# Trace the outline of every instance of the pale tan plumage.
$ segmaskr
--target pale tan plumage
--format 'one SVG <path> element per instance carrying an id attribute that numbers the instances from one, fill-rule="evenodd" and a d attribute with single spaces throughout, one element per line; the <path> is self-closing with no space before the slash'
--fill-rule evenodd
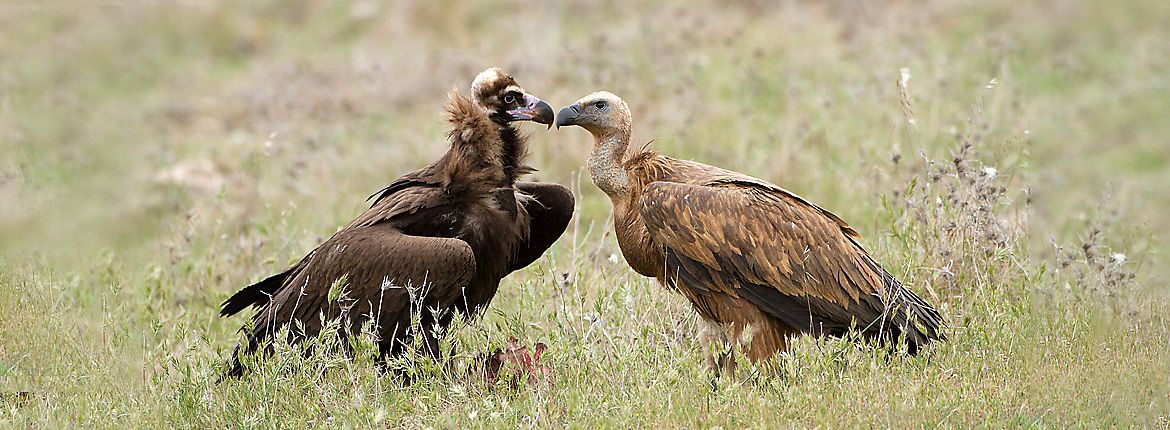
<path id="1" fill-rule="evenodd" d="M 705 320 L 722 328 L 724 339 L 742 339 L 746 328 L 751 327 L 751 343 L 745 346 L 745 354 L 753 360 L 763 360 L 787 348 L 788 337 L 796 334 L 843 335 L 852 330 L 883 341 L 904 338 L 911 353 L 941 336 L 942 316 L 886 272 L 856 241 L 861 237 L 839 217 L 778 186 L 756 178 L 696 162 L 674 159 L 650 150 L 626 155 L 633 124 L 627 104 L 612 93 L 600 92 L 585 97 L 558 113 L 557 125 L 579 125 L 593 134 L 596 143 L 588 165 L 595 184 L 608 195 L 614 207 L 614 223 L 620 249 L 630 266 L 640 274 L 653 277 L 684 295 Z"/>

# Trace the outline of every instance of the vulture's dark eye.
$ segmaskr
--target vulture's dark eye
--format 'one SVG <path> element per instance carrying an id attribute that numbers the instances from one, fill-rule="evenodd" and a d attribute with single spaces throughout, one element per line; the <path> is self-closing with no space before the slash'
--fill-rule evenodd
<path id="1" fill-rule="evenodd" d="M 598 109 L 604 109 L 607 107 L 607 103 L 604 101 L 598 101 L 593 105 Z"/>
<path id="2" fill-rule="evenodd" d="M 504 95 L 502 101 L 507 104 L 511 104 L 515 102 L 516 98 L 514 94 L 510 93 Z"/>

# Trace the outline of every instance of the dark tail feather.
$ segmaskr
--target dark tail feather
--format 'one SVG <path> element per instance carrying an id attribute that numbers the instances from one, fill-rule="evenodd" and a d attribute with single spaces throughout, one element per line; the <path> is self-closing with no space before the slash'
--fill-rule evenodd
<path id="1" fill-rule="evenodd" d="M 244 288 L 234 294 L 223 303 L 220 315 L 224 317 L 234 315 L 251 306 L 261 306 L 269 302 L 286 280 L 298 266 L 294 266 L 280 273 L 268 277 Z M 242 376 L 245 370 L 240 358 L 242 354 L 249 352 L 255 349 L 256 344 L 255 333 L 248 333 L 248 342 L 237 345 L 229 362 L 230 368 L 218 378 L 217 383 L 221 383 L 229 379 L 234 379 Z"/>
<path id="2" fill-rule="evenodd" d="M 907 345 L 908 353 L 915 354 L 921 348 L 934 341 L 947 339 L 942 331 L 945 323 L 941 315 L 935 308 L 887 274 L 886 281 L 886 288 L 890 295 L 887 304 L 887 321 L 893 324 L 897 335 L 904 338 Z"/>
<path id="3" fill-rule="evenodd" d="M 286 277 L 292 272 L 293 267 L 285 271 L 267 278 L 244 288 L 233 295 L 223 303 L 220 315 L 224 317 L 234 315 L 251 306 L 257 306 L 268 302 L 284 282 Z"/>

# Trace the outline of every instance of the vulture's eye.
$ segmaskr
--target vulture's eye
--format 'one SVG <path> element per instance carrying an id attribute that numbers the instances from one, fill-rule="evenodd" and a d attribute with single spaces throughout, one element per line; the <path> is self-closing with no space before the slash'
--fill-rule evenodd
<path id="1" fill-rule="evenodd" d="M 604 109 L 607 107 L 607 103 L 604 101 L 598 101 L 593 105 L 598 109 Z"/>
<path id="2" fill-rule="evenodd" d="M 516 98 L 514 94 L 510 93 L 504 95 L 502 101 L 507 104 L 511 104 L 515 102 Z"/>

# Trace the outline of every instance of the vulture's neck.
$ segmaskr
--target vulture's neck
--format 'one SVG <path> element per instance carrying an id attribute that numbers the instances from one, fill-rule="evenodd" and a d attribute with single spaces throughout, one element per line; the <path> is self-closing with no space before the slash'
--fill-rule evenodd
<path id="1" fill-rule="evenodd" d="M 499 130 L 499 136 L 503 145 L 502 150 L 502 163 L 506 180 L 510 186 L 522 175 L 527 172 L 523 164 L 527 155 L 527 150 L 526 139 L 520 135 L 519 131 L 509 124 L 501 124 Z"/>
<path id="2" fill-rule="evenodd" d="M 616 131 L 594 136 L 596 141 L 589 161 L 589 165 L 591 177 L 596 186 L 611 197 L 623 195 L 629 191 L 629 177 L 623 163 L 630 136 L 630 132 Z"/>

